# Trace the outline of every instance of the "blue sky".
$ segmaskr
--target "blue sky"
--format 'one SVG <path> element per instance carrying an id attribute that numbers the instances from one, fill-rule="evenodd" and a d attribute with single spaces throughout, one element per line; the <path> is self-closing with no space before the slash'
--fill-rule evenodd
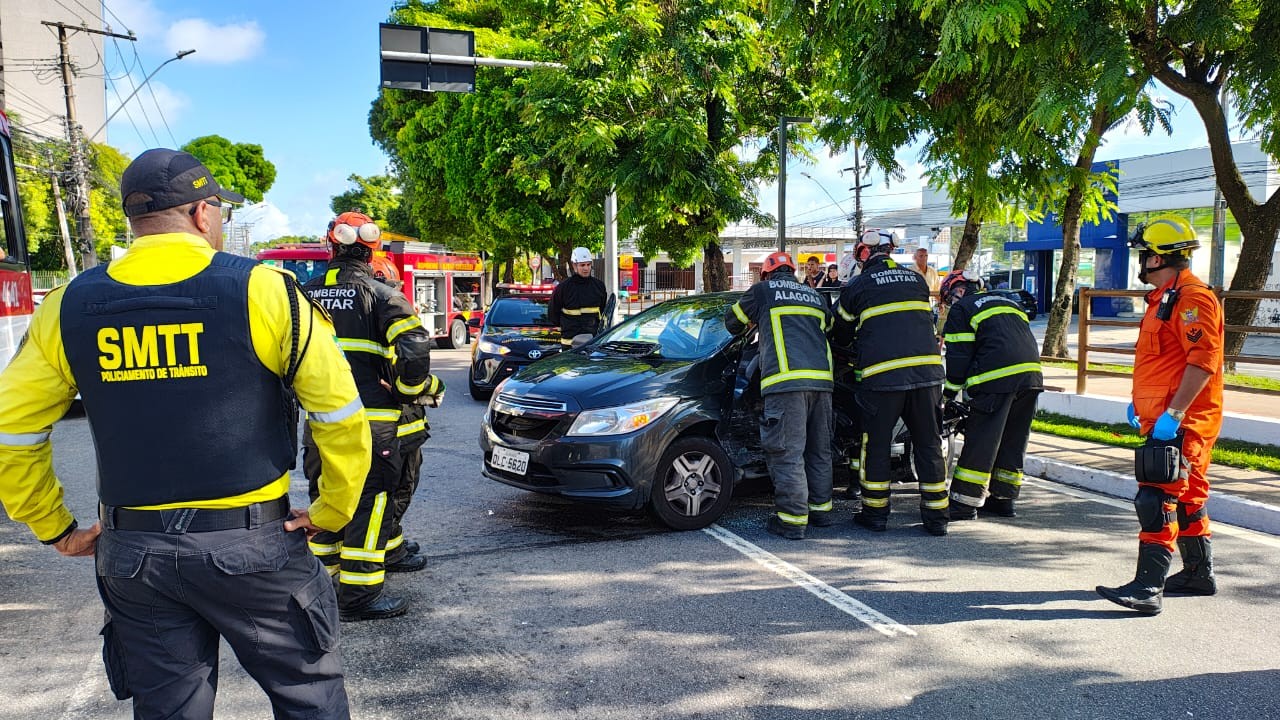
<path id="1" fill-rule="evenodd" d="M 286 2 L 228 0 L 213 6 L 167 0 L 107 0 L 105 18 L 119 32 L 122 25 L 135 32 L 143 70 L 150 72 L 179 50 L 196 48 L 197 53 L 167 65 L 152 79 L 154 97 L 145 89 L 108 125 L 108 141 L 133 156 L 148 147 L 180 145 L 197 136 L 217 133 L 237 142 L 259 143 L 279 171 L 263 205 L 240 213 L 241 218 L 255 221 L 254 241 L 289 233 L 320 234 L 329 218 L 329 199 L 347 188 L 346 176 L 384 173 L 388 160 L 370 140 L 366 116 L 378 89 L 378 23 L 385 20 L 391 3 L 367 0 Z M 789 223 L 826 220 L 841 226 L 841 212 L 828 194 L 852 212 L 851 175 L 840 172 L 853 164 L 850 152 L 834 156 L 818 147 L 816 167 L 793 162 L 789 167 L 787 211 Z M 1112 132 L 1097 159 L 1106 160 L 1206 145 L 1202 124 L 1188 102 L 1165 90 L 1175 109 L 1175 135 L 1145 137 L 1134 129 Z M 920 170 L 912 148 L 898 155 L 907 171 L 908 181 L 887 187 L 877 173 L 863 196 L 869 211 L 919 206 Z M 106 51 L 110 75 L 130 67 L 135 83 L 146 74 L 131 66 L 132 52 L 124 47 L 125 64 L 109 42 Z M 760 209 L 773 214 L 777 206 L 776 186 L 761 187 Z M 118 107 L 118 100 L 108 88 L 108 112 Z M 121 98 L 129 93 L 128 80 L 117 80 Z"/>

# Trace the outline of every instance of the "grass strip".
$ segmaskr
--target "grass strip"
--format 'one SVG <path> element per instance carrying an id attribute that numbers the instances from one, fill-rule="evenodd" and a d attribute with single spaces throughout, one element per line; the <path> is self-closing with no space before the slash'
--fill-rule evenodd
<path id="1" fill-rule="evenodd" d="M 1118 447 L 1137 448 L 1142 442 L 1142 438 L 1126 423 L 1094 423 L 1054 413 L 1040 411 L 1031 425 L 1033 431 Z M 1212 452 L 1212 462 L 1233 467 L 1266 471 L 1280 474 L 1280 446 L 1251 443 L 1227 439 L 1219 439 Z"/>
<path id="2" fill-rule="evenodd" d="M 1280 392 L 1280 381 L 1274 378 L 1233 373 L 1225 373 L 1224 378 L 1224 385 L 1228 387 L 1236 386 Z M 1133 369 L 1131 365 L 1124 365 L 1104 363 L 1089 363 L 1089 370 L 1094 371 L 1104 371 L 1131 374 Z M 1041 364 L 1045 366 L 1076 371 L 1078 363 L 1073 361 L 1046 361 Z"/>

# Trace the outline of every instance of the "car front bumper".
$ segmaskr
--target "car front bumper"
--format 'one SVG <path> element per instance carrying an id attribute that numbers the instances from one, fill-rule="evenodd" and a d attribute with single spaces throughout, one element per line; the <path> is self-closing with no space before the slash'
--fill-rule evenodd
<path id="1" fill-rule="evenodd" d="M 570 437 L 565 435 L 576 414 L 565 414 L 542 435 L 541 430 L 522 431 L 491 422 L 491 409 L 482 425 L 479 441 L 484 455 L 483 474 L 490 479 L 525 490 L 594 502 L 623 509 L 639 509 L 647 503 L 654 475 L 663 452 L 676 433 L 663 417 L 644 429 L 624 435 L 592 437 Z M 523 475 L 494 467 L 491 462 L 495 445 L 529 454 L 528 469 Z"/>

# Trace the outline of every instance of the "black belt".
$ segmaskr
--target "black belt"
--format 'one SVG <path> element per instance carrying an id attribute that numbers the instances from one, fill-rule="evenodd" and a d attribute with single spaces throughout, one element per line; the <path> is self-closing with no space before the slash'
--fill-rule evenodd
<path id="1" fill-rule="evenodd" d="M 228 509 L 209 509 L 181 508 L 166 510 L 142 510 L 100 505 L 100 519 L 106 528 L 120 530 L 158 532 L 177 534 L 192 532 L 205 532 L 234 529 L 251 529 L 284 518 L 288 515 L 290 504 L 287 495 L 275 500 L 253 504 L 244 507 Z"/>

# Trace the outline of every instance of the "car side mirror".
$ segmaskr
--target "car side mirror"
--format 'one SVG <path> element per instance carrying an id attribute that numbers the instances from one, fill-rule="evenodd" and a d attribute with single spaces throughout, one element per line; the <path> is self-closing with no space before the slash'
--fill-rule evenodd
<path id="1" fill-rule="evenodd" d="M 466 320 L 466 324 L 468 327 L 477 329 L 481 328 L 482 324 L 482 319 L 479 317 L 472 317 Z"/>
<path id="2" fill-rule="evenodd" d="M 572 349 L 576 349 L 590 342 L 595 337 L 588 333 L 583 333 L 573 337 L 571 347 Z"/>

